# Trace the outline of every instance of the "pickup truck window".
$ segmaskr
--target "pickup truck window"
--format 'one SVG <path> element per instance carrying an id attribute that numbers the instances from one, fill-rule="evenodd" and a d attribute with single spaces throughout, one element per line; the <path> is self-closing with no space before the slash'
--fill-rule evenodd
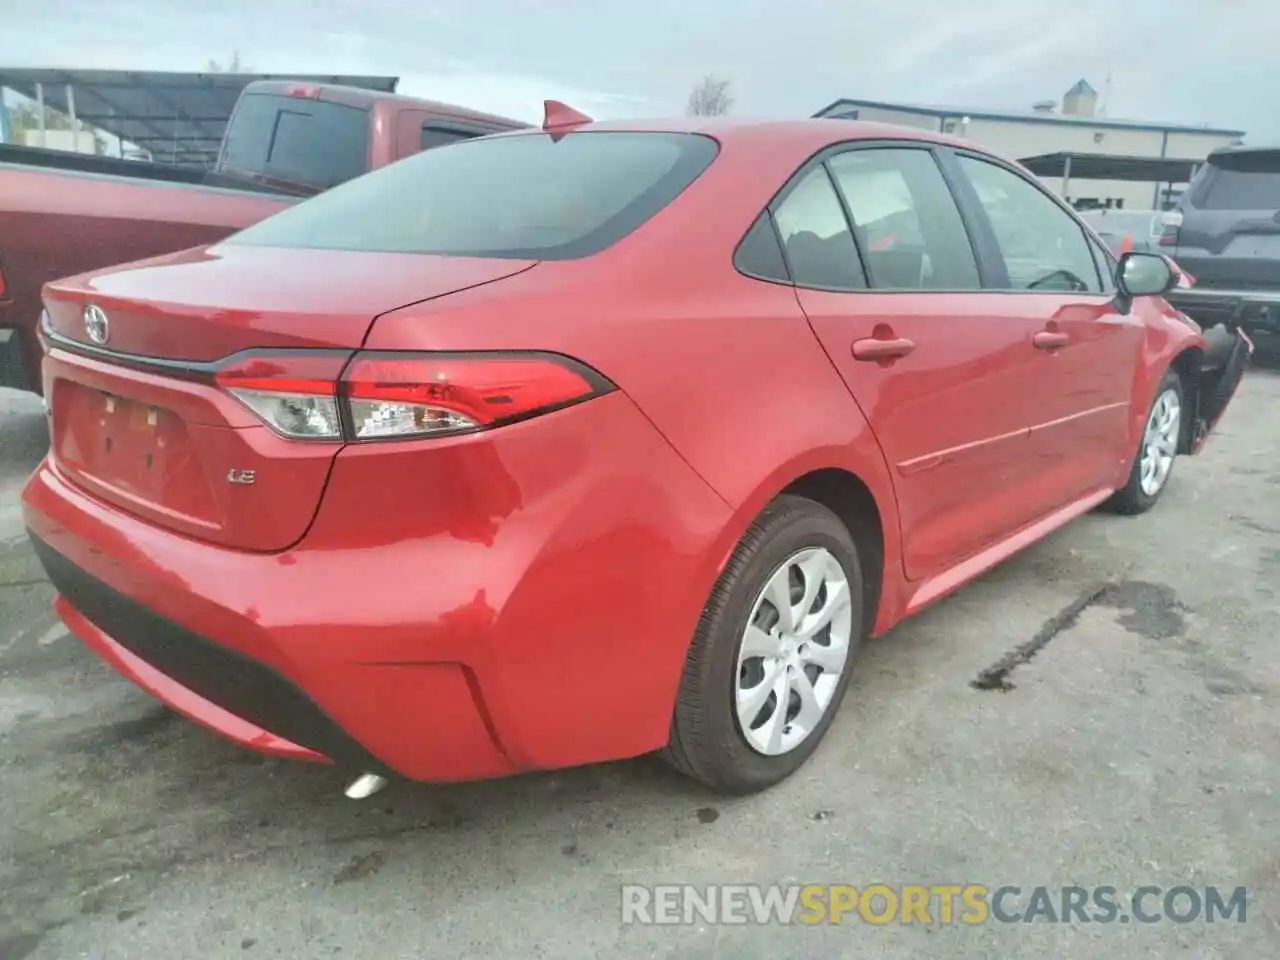
<path id="1" fill-rule="evenodd" d="M 269 177 L 325 190 L 360 175 L 368 168 L 369 118 L 366 110 L 326 101 L 270 94 L 246 94 L 241 99 L 228 125 L 218 170 Z"/>
<path id="2" fill-rule="evenodd" d="M 269 246 L 520 259 L 573 259 L 589 256 L 620 240 L 663 208 L 705 170 L 717 155 L 716 142 L 700 135 L 632 132 L 579 132 L 555 137 L 539 132 L 473 139 L 417 154 L 307 200 L 230 237 L 227 242 Z"/>
<path id="3" fill-rule="evenodd" d="M 434 148 L 463 140 L 471 139 L 483 135 L 477 131 L 470 131 L 430 124 L 422 126 L 420 145 L 423 150 Z"/>

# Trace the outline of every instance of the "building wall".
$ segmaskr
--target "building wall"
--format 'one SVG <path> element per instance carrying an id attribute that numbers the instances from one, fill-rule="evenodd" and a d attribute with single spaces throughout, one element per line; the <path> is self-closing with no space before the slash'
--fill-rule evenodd
<path id="1" fill-rule="evenodd" d="M 1164 156 L 1199 160 L 1205 158 L 1212 150 L 1232 142 L 1230 137 L 1218 134 L 1166 133 L 1160 130 L 1133 130 L 1083 123 L 1055 124 L 1009 121 L 972 120 L 964 133 L 956 129 L 957 134 L 1013 159 L 1063 152 L 1109 154 L 1151 157 Z M 1067 185 L 1067 198 L 1073 201 L 1083 198 L 1122 201 L 1125 208 L 1150 209 L 1155 201 L 1157 186 L 1151 183 L 1073 179 Z M 1045 178 L 1045 183 L 1061 196 L 1063 186 L 1061 178 Z"/>
<path id="2" fill-rule="evenodd" d="M 1213 150 L 1233 142 L 1229 135 L 1213 133 L 1167 133 L 1159 128 L 1129 129 L 1081 121 L 1047 122 L 976 118 L 965 124 L 954 115 L 848 104 L 833 116 L 953 133 L 1014 160 L 1054 153 L 1093 153 L 1149 157 L 1169 157 L 1202 160 Z M 1159 206 L 1157 191 L 1164 187 L 1153 183 L 1072 179 L 1067 185 L 1067 198 L 1075 202 L 1083 198 L 1124 203 L 1125 208 L 1144 209 Z M 1063 192 L 1062 178 L 1044 178 L 1047 185 L 1061 196 Z"/>

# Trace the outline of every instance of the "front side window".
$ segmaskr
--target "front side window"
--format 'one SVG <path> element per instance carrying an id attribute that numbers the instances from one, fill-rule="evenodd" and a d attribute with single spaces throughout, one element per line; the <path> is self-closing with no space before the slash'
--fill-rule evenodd
<path id="1" fill-rule="evenodd" d="M 976 259 L 958 208 L 931 152 L 923 149 L 874 148 L 850 150 L 829 160 L 831 171 L 850 210 L 873 288 L 901 290 L 925 289 L 976 290 L 981 286 Z"/>
<path id="2" fill-rule="evenodd" d="M 1115 293 L 1115 285 L 1114 280 L 1116 261 L 1113 254 L 1102 244 L 1089 237 L 1090 246 L 1101 283 L 1101 290 L 1105 293 Z"/>
<path id="3" fill-rule="evenodd" d="M 554 137 L 538 132 L 472 139 L 417 153 L 287 209 L 227 239 L 228 243 L 321 249 L 522 259 L 573 259 L 591 255 L 620 240 L 667 205 L 713 162 L 718 150 L 715 140 L 690 134 L 583 131 Z"/>
<path id="4" fill-rule="evenodd" d="M 961 155 L 958 162 L 968 177 L 988 218 L 1006 265 L 1010 288 L 1017 290 L 1076 292 L 1102 292 L 1096 261 L 1081 226 L 1038 188 L 1020 176 L 994 163 Z"/>
<path id="5" fill-rule="evenodd" d="M 826 169 L 820 164 L 808 170 L 786 195 L 774 212 L 774 218 L 793 280 L 797 285 L 840 290 L 864 289 L 867 285 L 848 223 Z"/>

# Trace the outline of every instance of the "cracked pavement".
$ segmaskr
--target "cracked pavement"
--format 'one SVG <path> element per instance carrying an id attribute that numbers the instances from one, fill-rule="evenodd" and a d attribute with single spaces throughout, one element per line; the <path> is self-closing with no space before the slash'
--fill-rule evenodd
<path id="1" fill-rule="evenodd" d="M 764 796 L 730 800 L 712 797 L 650 759 L 446 788 L 397 784 L 366 802 L 346 801 L 333 771 L 250 755 L 175 717 L 113 673 L 56 625 L 42 572 L 22 537 L 15 499 L 23 477 L 43 453 L 45 426 L 36 400 L 0 390 L 0 907 L 0 958 L 314 957 L 790 957 L 1214 957 L 1252 960 L 1280 953 L 1280 372 L 1253 370 L 1202 457 L 1180 461 L 1162 504 L 1141 519 L 1089 515 L 867 647 L 841 715 L 810 765 Z M 1069 885 L 1249 887 L 1248 916 L 1244 924 L 889 926 L 622 926 L 619 887 L 624 884 L 777 882 Z M 973 682 L 995 668 L 1000 681 L 976 690 Z"/>

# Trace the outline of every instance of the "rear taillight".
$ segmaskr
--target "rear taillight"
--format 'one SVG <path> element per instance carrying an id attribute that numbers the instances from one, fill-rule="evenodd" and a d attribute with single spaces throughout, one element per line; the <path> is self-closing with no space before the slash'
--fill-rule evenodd
<path id="1" fill-rule="evenodd" d="M 302 440 L 339 440 L 343 437 L 336 394 L 336 382 L 351 354 L 345 353 L 298 351 L 288 353 L 234 357 L 215 373 L 215 383 L 246 406 L 268 426 L 286 438 Z"/>
<path id="2" fill-rule="evenodd" d="M 480 430 L 546 413 L 611 390 L 613 385 L 589 368 L 559 355 L 535 353 L 471 354 L 417 353 L 360 353 L 313 351 L 284 351 L 231 358 L 215 375 L 215 382 L 281 435 L 296 440 L 361 441 L 437 436 Z"/>
<path id="3" fill-rule="evenodd" d="M 1164 211 L 1161 217 L 1162 231 L 1158 241 L 1159 246 L 1177 246 L 1180 227 L 1183 222 L 1183 215 L 1181 211 L 1176 210 Z"/>
<path id="4" fill-rule="evenodd" d="M 353 438 L 362 439 L 426 435 L 483 428 L 544 412 L 591 397 L 598 391 L 585 371 L 575 370 L 563 360 L 542 355 L 506 355 L 482 356 L 359 354 L 343 375 L 340 392 L 350 411 Z"/>

